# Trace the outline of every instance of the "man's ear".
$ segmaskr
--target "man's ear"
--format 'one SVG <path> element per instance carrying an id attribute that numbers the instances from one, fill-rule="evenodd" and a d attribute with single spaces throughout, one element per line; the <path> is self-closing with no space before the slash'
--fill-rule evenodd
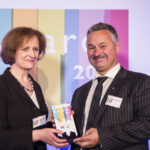
<path id="1" fill-rule="evenodd" d="M 116 42 L 116 52 L 119 53 L 120 49 L 120 42 Z"/>

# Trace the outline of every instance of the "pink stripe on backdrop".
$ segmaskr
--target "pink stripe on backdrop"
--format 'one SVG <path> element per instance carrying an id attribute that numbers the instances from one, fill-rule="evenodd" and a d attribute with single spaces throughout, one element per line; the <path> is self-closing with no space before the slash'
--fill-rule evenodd
<path id="1" fill-rule="evenodd" d="M 119 38 L 121 46 L 118 58 L 121 65 L 128 69 L 128 10 L 79 10 L 79 51 L 79 64 L 81 68 L 80 77 L 82 77 L 82 79 L 79 79 L 79 86 L 80 86 L 89 80 L 87 77 L 86 73 L 87 67 L 88 66 L 90 65 L 87 57 L 87 53 L 85 49 L 83 49 L 82 45 L 86 46 L 85 45 L 85 42 L 83 45 L 83 38 L 86 37 L 86 33 L 90 26 L 91 26 L 99 22 L 104 22 L 112 25 L 116 28 Z"/>
<path id="2" fill-rule="evenodd" d="M 104 22 L 110 24 L 110 23 L 111 17 L 110 19 L 111 15 L 111 10 L 105 10 L 104 18 Z"/>
<path id="3" fill-rule="evenodd" d="M 82 42 L 83 38 L 86 37 L 87 29 L 88 31 L 89 27 L 101 21 L 103 22 L 104 20 L 104 10 L 80 10 L 79 13 L 79 42 Z M 85 79 L 79 80 L 79 86 L 88 81 L 89 79 L 87 77 L 85 72 L 86 72 L 87 67 L 89 64 L 88 58 L 87 56 L 87 52 L 85 52 L 85 51 L 82 47 L 82 43 L 79 43 L 79 66 L 80 64 L 83 68 L 83 74 L 82 74 L 84 78 Z"/>
<path id="4" fill-rule="evenodd" d="M 118 35 L 120 43 L 120 51 L 118 57 L 119 55 L 118 59 L 121 65 L 127 69 L 128 69 L 128 50 L 129 52 L 128 47 L 128 10 L 113 10 L 111 11 L 110 24 L 112 25 L 116 28 Z"/>

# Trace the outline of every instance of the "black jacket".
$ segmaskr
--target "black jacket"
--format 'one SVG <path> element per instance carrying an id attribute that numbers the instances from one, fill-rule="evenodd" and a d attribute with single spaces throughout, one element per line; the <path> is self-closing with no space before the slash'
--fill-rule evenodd
<path id="1" fill-rule="evenodd" d="M 148 138 L 150 138 L 150 77 L 146 75 L 125 70 L 124 68 L 121 68 L 108 89 L 102 101 L 98 112 L 94 119 L 95 123 L 94 127 L 98 129 L 101 145 L 97 145 L 96 147 L 89 149 L 92 150 L 100 150 L 102 145 L 102 150 L 148 150 Z M 72 103 L 72 108 L 75 112 L 74 116 L 76 125 L 80 136 L 82 136 L 83 128 L 84 112 L 86 100 L 90 89 L 93 81 L 91 81 L 78 88 L 75 92 L 73 96 Z M 105 104 L 107 99 L 108 95 L 110 95 L 122 98 L 122 102 L 120 108 L 113 107 Z M 80 148 L 76 145 L 72 145 L 72 150 L 80 150 Z"/>
<path id="2" fill-rule="evenodd" d="M 45 150 L 47 145 L 42 142 L 38 142 L 32 143 L 32 119 L 34 118 L 45 114 L 47 117 L 48 113 L 48 110 L 46 106 L 42 92 L 40 87 L 37 82 L 35 82 L 31 76 L 30 76 L 33 82 L 34 87 L 36 95 L 40 108 L 39 110 L 32 101 L 28 94 L 25 92 L 23 88 L 13 75 L 10 72 L 8 67 L 4 73 L 4 74 L 0 76 L 0 150 Z"/>

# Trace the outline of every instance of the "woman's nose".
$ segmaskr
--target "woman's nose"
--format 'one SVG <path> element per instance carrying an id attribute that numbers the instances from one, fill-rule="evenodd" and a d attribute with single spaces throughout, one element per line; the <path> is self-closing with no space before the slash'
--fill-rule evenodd
<path id="1" fill-rule="evenodd" d="M 29 50 L 29 54 L 31 57 L 35 57 L 35 54 L 33 49 L 32 48 Z"/>

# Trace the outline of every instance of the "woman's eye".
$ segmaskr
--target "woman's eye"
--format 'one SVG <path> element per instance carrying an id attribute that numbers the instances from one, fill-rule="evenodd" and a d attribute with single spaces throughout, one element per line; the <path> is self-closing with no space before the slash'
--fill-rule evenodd
<path id="1" fill-rule="evenodd" d="M 39 48 L 34 47 L 33 50 L 38 51 L 39 51 Z"/>
<path id="2" fill-rule="evenodd" d="M 21 50 L 25 50 L 24 51 L 28 50 L 28 47 L 26 47 Z"/>

